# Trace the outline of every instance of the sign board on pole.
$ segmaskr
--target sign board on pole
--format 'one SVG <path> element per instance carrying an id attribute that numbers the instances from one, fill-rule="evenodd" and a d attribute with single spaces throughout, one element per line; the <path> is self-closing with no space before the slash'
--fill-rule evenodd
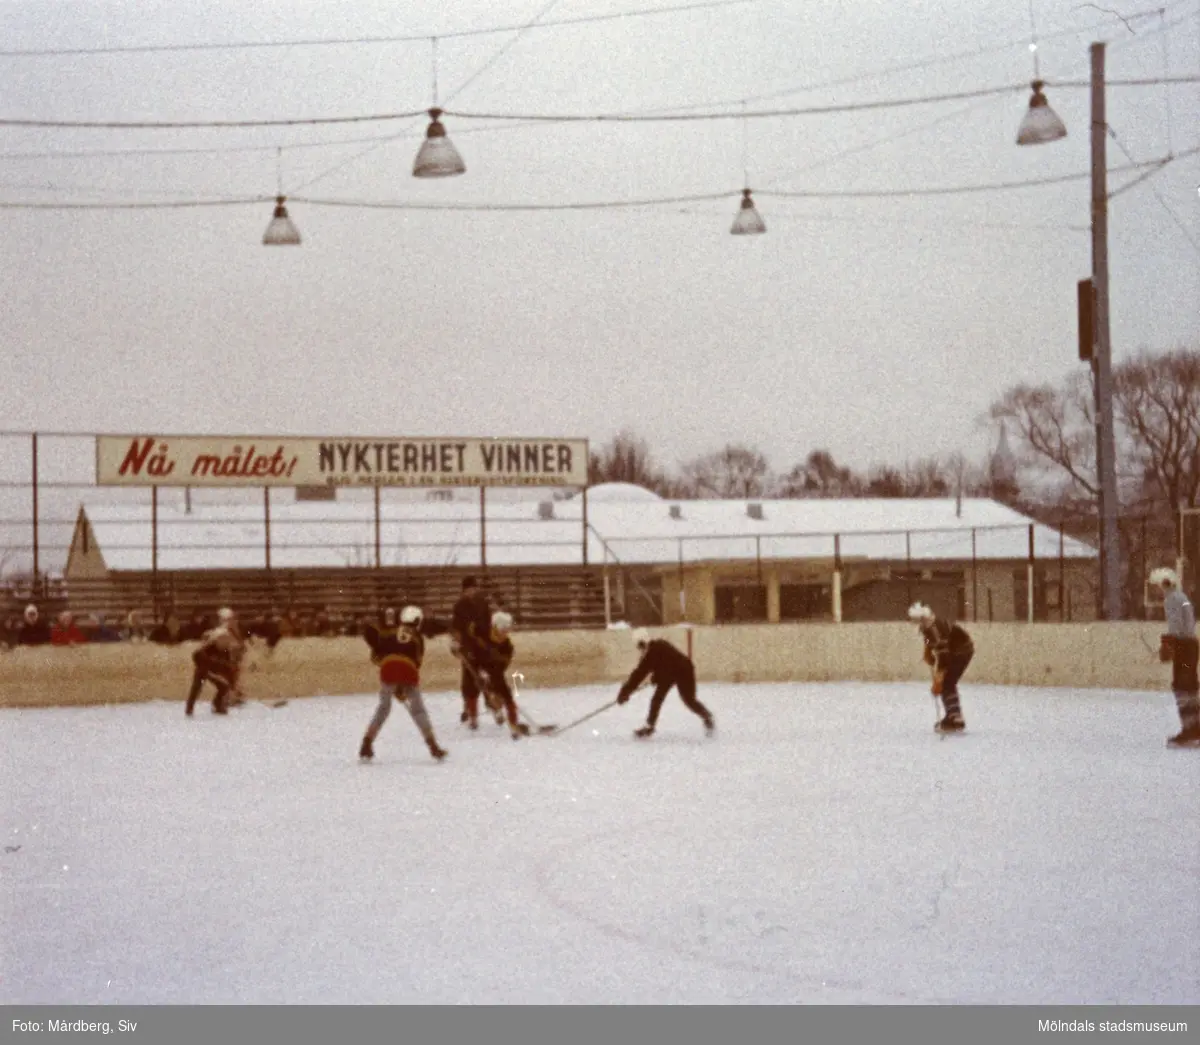
<path id="1" fill-rule="evenodd" d="M 510 438 L 324 438 L 133 435 L 96 436 L 96 484 L 102 486 L 292 487 L 305 486 L 370 487 L 508 486 L 586 487 L 588 475 L 588 441 L 584 439 Z"/>

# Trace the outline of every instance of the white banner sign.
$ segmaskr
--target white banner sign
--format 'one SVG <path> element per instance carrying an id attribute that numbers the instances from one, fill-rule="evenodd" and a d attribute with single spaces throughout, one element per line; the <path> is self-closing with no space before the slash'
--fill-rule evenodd
<path id="1" fill-rule="evenodd" d="M 546 486 L 579 487 L 587 485 L 588 441 L 579 439 L 409 438 L 388 439 L 231 437 L 129 435 L 96 437 L 96 483 L 102 486 L 286 486 L 393 486 L 416 487 L 459 486 Z"/>

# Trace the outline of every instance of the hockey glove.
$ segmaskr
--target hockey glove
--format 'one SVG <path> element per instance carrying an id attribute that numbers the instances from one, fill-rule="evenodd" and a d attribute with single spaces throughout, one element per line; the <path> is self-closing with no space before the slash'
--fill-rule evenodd
<path id="1" fill-rule="evenodd" d="M 1160 642 L 1159 657 L 1161 662 L 1168 663 L 1173 660 L 1174 646 L 1174 636 L 1168 634 L 1160 636 Z"/>
<path id="2" fill-rule="evenodd" d="M 931 691 L 932 695 L 936 697 L 942 696 L 944 688 L 944 673 L 939 672 L 934 675 Z"/>

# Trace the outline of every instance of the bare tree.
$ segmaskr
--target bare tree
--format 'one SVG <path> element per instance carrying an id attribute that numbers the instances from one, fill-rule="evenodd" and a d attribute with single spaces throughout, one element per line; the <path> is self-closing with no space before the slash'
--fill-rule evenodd
<path id="1" fill-rule="evenodd" d="M 735 498 L 766 496 L 770 489 L 770 473 L 766 458 L 759 451 L 731 443 L 719 451 L 699 458 L 683 466 L 684 480 L 689 491 L 696 497 Z"/>
<path id="2" fill-rule="evenodd" d="M 628 430 L 622 430 L 606 446 L 589 455 L 589 483 L 621 482 L 639 485 L 661 493 L 665 478 L 654 463 L 647 443 Z"/>
<path id="3" fill-rule="evenodd" d="M 991 407 L 990 416 L 993 420 L 1007 423 L 1015 431 L 1025 464 L 1040 467 L 1067 479 L 1070 494 L 1081 495 L 1094 502 L 1099 488 L 1096 473 L 1096 453 L 1094 396 L 1089 376 L 1075 372 L 1066 382 L 1064 387 L 1018 385 L 1008 391 Z"/>
<path id="4" fill-rule="evenodd" d="M 798 464 L 779 481 L 777 489 L 779 496 L 791 498 L 846 498 L 858 496 L 861 492 L 862 482 L 849 468 L 838 465 L 830 452 L 824 449 L 811 451 L 802 464 Z"/>
<path id="5" fill-rule="evenodd" d="M 1181 505 L 1194 506 L 1200 493 L 1200 353 L 1180 350 L 1156 356 L 1145 353 L 1115 368 L 1113 373 L 1114 405 L 1131 443 L 1130 456 L 1134 458 L 1151 493 L 1157 488 L 1158 500 L 1173 510 Z"/>

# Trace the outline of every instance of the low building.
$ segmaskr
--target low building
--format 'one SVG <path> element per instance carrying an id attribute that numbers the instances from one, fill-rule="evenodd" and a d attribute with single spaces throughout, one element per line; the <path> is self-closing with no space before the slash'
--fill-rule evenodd
<path id="1" fill-rule="evenodd" d="M 284 498 L 276 492 L 262 504 L 144 507 L 104 505 L 97 496 L 80 506 L 64 574 L 75 599 L 107 609 L 169 604 L 184 612 L 218 602 L 374 606 L 404 600 L 447 608 L 464 573 L 485 571 L 493 589 L 526 626 L 554 621 L 592 626 L 616 620 L 647 624 L 902 619 L 908 604 L 919 598 L 949 617 L 966 620 L 1087 620 L 1095 618 L 1096 551 L 989 499 L 906 499 L 666 500 L 640 487 L 617 483 L 596 486 L 581 494 L 534 502 L 465 500 L 351 502 Z"/>

